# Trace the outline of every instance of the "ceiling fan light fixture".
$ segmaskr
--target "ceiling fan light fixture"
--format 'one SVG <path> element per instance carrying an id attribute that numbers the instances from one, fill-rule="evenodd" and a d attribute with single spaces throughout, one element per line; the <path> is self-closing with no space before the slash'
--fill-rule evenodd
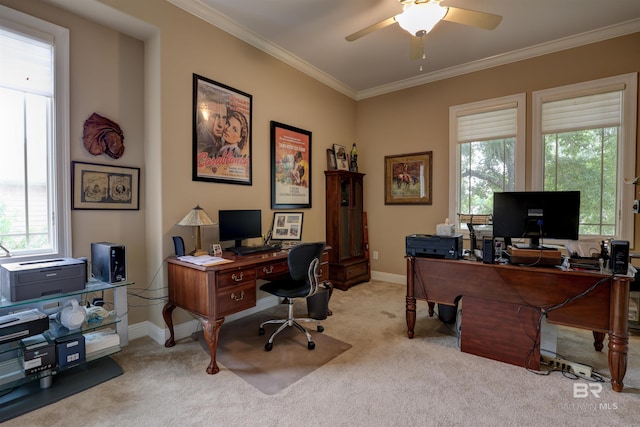
<path id="1" fill-rule="evenodd" d="M 448 8 L 440 6 L 438 2 L 416 3 L 412 2 L 403 5 L 403 12 L 395 17 L 400 27 L 415 36 L 422 32 L 429 33 L 438 22 L 446 15 Z"/>

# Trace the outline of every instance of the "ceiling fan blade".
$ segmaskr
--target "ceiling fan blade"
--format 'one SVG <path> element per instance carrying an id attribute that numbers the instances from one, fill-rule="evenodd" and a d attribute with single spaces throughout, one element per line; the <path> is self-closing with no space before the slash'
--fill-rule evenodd
<path id="1" fill-rule="evenodd" d="M 422 59 L 424 55 L 425 51 L 424 49 L 425 45 L 425 35 L 421 36 L 411 36 L 410 51 L 410 60 Z"/>
<path id="2" fill-rule="evenodd" d="M 465 25 L 477 27 L 489 30 L 495 29 L 502 19 L 502 16 L 483 12 L 453 7 L 448 7 L 448 11 L 443 20 L 457 23 Z"/>
<path id="3" fill-rule="evenodd" d="M 354 33 L 345 37 L 346 40 L 351 42 L 380 29 L 384 28 L 395 23 L 396 23 L 395 17 L 391 17 L 386 19 L 375 24 L 369 26 Z"/>

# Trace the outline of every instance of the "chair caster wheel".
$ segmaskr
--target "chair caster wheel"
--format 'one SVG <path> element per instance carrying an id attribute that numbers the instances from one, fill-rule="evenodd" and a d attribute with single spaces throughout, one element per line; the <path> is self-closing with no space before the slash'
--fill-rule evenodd
<path id="1" fill-rule="evenodd" d="M 309 341 L 311 342 L 308 342 L 308 349 L 311 350 L 315 349 L 315 343 L 313 341 Z"/>
<path id="2" fill-rule="evenodd" d="M 260 327 L 258 333 L 259 336 L 263 336 L 265 333 L 265 329 L 262 327 Z"/>
<path id="3" fill-rule="evenodd" d="M 317 328 L 317 332 L 321 332 L 320 333 L 324 332 L 324 327 L 320 325 L 318 325 Z"/>
<path id="4" fill-rule="evenodd" d="M 273 344 L 268 342 L 268 343 L 265 344 L 265 351 L 271 351 L 273 347 Z"/>

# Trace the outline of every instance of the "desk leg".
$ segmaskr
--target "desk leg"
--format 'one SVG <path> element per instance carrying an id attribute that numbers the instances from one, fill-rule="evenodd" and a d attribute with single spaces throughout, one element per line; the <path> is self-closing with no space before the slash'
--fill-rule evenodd
<path id="1" fill-rule="evenodd" d="M 626 373 L 627 365 L 628 341 L 628 322 L 629 288 L 630 277 L 614 277 L 611 289 L 610 308 L 609 354 L 608 359 L 611 376 L 612 389 L 617 392 L 621 392 L 624 386 L 623 379 Z"/>
<path id="2" fill-rule="evenodd" d="M 603 348 L 603 344 L 604 338 L 606 334 L 602 332 L 599 332 L 593 331 L 594 343 L 594 347 L 596 351 L 601 352 Z"/>
<path id="3" fill-rule="evenodd" d="M 205 371 L 209 374 L 216 374 L 219 372 L 219 368 L 216 362 L 216 356 L 219 332 L 220 328 L 224 322 L 224 318 L 216 320 L 200 318 L 203 328 L 204 336 L 209 348 L 210 358 L 210 363 Z"/>
<path id="4" fill-rule="evenodd" d="M 407 257 L 407 269 L 406 274 L 407 280 L 406 303 L 406 321 L 408 338 L 412 339 L 414 336 L 414 331 L 416 319 L 416 300 L 414 290 L 414 281 L 415 257 Z"/>
<path id="5" fill-rule="evenodd" d="M 169 302 L 168 301 L 163 308 L 162 314 L 165 321 L 169 329 L 170 334 L 170 338 L 165 342 L 165 347 L 173 347 L 175 344 L 174 330 L 172 318 L 172 312 L 177 307 Z"/>

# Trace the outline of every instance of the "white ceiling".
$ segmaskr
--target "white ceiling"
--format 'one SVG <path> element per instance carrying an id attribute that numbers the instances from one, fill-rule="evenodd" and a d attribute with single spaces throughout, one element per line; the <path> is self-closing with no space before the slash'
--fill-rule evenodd
<path id="1" fill-rule="evenodd" d="M 401 12 L 402 7 L 398 0 L 167 0 L 172 3 L 303 71 L 354 99 L 360 99 L 468 72 L 626 34 L 640 31 L 640 0 L 443 0 L 442 4 L 501 15 L 504 19 L 495 30 L 488 30 L 442 21 L 425 37 L 426 60 L 409 60 L 410 35 L 396 24 L 377 31 L 353 42 L 346 42 L 345 36 Z"/>

